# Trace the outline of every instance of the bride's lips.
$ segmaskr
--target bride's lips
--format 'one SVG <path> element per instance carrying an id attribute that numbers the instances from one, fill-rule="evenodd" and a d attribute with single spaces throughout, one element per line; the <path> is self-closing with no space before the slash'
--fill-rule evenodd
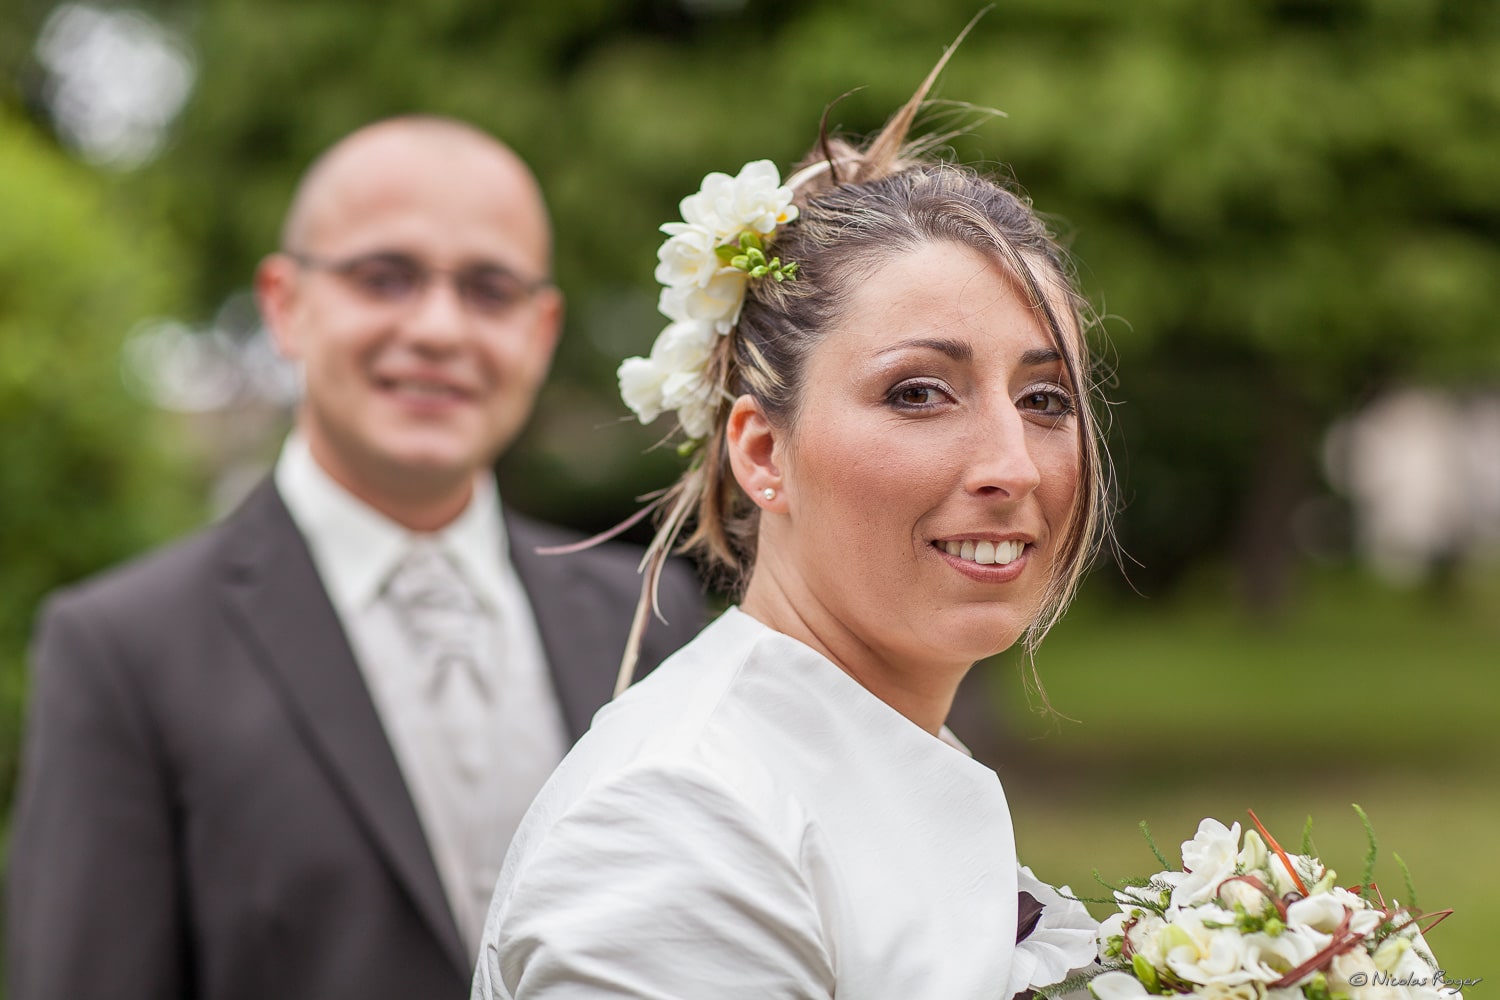
<path id="1" fill-rule="evenodd" d="M 992 583 L 1003 583 L 1015 580 L 1023 573 L 1035 546 L 1030 539 L 1017 535 L 1003 536 L 982 534 L 957 536 L 933 540 L 930 544 L 939 557 L 960 573 L 979 582 Z"/>

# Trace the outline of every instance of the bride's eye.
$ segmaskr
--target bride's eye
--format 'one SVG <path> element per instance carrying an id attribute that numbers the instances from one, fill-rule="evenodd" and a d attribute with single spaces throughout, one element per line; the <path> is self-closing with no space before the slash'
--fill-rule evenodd
<path id="1" fill-rule="evenodd" d="M 928 409 L 940 404 L 950 397 L 941 387 L 927 382 L 907 382 L 896 386 L 891 392 L 888 398 L 891 404 L 901 409 L 912 410 L 921 410 Z"/>
<path id="2" fill-rule="evenodd" d="M 1018 407 L 1044 417 L 1062 418 L 1073 413 L 1075 408 L 1071 394 L 1058 386 L 1047 386 L 1028 390 L 1018 400 Z"/>

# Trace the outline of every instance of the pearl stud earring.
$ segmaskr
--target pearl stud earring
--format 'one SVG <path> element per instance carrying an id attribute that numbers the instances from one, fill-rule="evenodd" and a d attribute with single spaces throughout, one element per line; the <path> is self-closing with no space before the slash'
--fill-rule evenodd
<path id="1" fill-rule="evenodd" d="M 777 492 L 774 488 L 768 487 L 761 492 L 766 501 L 771 501 L 775 499 Z"/>

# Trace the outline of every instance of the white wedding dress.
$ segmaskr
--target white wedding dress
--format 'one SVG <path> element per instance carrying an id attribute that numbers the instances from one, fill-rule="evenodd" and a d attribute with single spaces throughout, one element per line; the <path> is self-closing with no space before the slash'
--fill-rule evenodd
<path id="1" fill-rule="evenodd" d="M 1018 870 L 1009 811 L 998 777 L 947 735 L 938 740 L 892 709 L 813 649 L 732 608 L 671 659 L 603 711 L 537 798 L 513 842 L 489 910 L 472 995 L 476 1000 L 629 997 L 681 1000 L 799 998 L 1005 1000 L 1026 987 L 1057 981 L 1092 958 L 1094 923 L 1085 910 Z M 1031 936 L 1016 945 L 1018 887 L 1049 905 Z"/>

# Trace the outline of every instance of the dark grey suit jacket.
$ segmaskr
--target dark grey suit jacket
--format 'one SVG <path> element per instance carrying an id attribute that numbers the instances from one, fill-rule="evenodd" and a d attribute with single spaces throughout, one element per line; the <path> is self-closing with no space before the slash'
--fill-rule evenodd
<path id="1" fill-rule="evenodd" d="M 34 645 L 34 679 L 9 859 L 6 963 L 11 1000 L 58 1000 L 69 997 L 230 1000 L 466 998 L 475 959 L 463 949 L 415 810 L 355 660 L 301 536 L 269 481 L 229 519 L 182 543 L 55 596 L 42 612 Z M 507 512 L 511 556 L 533 605 L 567 725 L 575 739 L 610 694 L 638 588 L 637 550 L 612 544 L 569 556 L 539 557 L 533 549 L 573 538 Z M 693 635 L 703 622 L 704 600 L 689 572 L 675 566 L 660 591 L 669 627 L 655 621 L 646 634 L 641 663 L 651 667 Z"/>

